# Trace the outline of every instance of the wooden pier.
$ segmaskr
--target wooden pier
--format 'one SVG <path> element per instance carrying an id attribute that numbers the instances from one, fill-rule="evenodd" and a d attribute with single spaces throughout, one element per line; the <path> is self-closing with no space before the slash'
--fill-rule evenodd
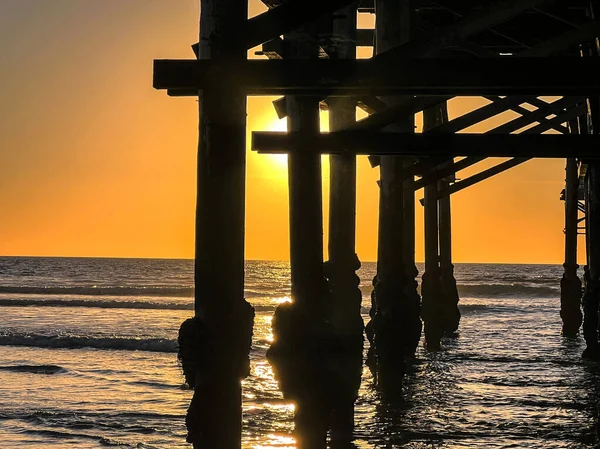
<path id="1" fill-rule="evenodd" d="M 274 105 L 280 118 L 287 117 L 289 133 L 254 132 L 251 147 L 261 153 L 289 153 L 290 229 L 292 303 L 279 306 L 273 321 L 275 339 L 268 355 L 285 396 L 295 401 L 299 449 L 325 448 L 328 434 L 333 447 L 347 447 L 353 436 L 353 410 L 361 379 L 364 333 L 369 339 L 368 365 L 373 371 L 384 400 L 394 400 L 401 392 L 406 363 L 413 358 L 423 332 L 427 349 L 438 350 L 459 325 L 458 295 L 452 265 L 451 195 L 535 158 L 565 158 L 565 259 L 560 301 L 564 337 L 577 336 L 582 323 L 587 347 L 582 356 L 600 360 L 599 323 L 600 267 L 600 99 L 599 2 L 595 0 L 328 0 L 263 0 L 270 10 L 248 20 L 248 0 L 201 0 L 200 40 L 194 47 L 197 59 L 154 61 L 154 87 L 174 96 L 198 97 L 200 106 L 196 232 L 196 283 L 204 286 L 196 298 L 195 317 L 185 322 L 180 331 L 180 355 L 187 379 L 196 391 L 187 416 L 188 440 L 197 448 L 241 448 L 241 381 L 248 373 L 253 311 L 244 298 L 244 249 L 246 100 L 248 95 L 283 95 Z M 365 154 L 380 171 L 378 264 L 372 301 L 371 320 L 364 327 L 356 271 L 361 266 L 355 251 L 356 157 Z M 425 263 L 420 296 L 417 292 L 415 249 L 415 191 L 424 188 Z M 331 154 L 329 261 L 323 262 L 321 154 Z M 458 96 L 484 97 L 490 103 L 449 120 L 447 102 Z M 519 116 L 481 135 L 462 131 L 508 110 Z M 491 156 L 511 159 L 458 181 L 456 174 Z M 577 234 L 585 228 L 587 256 L 583 291 L 577 263 Z M 357 12 L 376 14 L 375 30 L 357 29 Z M 331 133 L 320 132 L 319 111 L 329 109 Z M 374 46 L 374 57 L 357 61 L 356 46 Z M 247 51 L 259 45 L 267 60 L 247 60 Z M 415 115 L 423 112 L 423 133 L 415 133 Z M 357 122 L 357 107 L 370 115 Z"/>

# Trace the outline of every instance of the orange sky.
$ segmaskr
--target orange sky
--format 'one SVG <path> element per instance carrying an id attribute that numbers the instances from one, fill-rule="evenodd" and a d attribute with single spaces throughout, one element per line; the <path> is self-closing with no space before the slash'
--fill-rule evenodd
<path id="1" fill-rule="evenodd" d="M 189 45 L 197 40 L 198 0 L 4 0 L 0 5 L 0 67 L 0 214 L 0 255 L 102 256 L 125 257 L 192 257 L 193 251 L 195 192 L 195 158 L 197 143 L 197 108 L 196 99 L 172 99 L 152 88 L 152 60 L 159 58 L 192 58 Z M 456 262 L 516 262 L 561 263 L 563 258 L 563 204 L 558 200 L 564 177 L 564 160 L 535 160 L 453 196 L 454 258 Z M 249 153 L 247 191 L 247 259 L 288 259 L 287 188 L 285 161 L 280 158 Z M 378 173 L 362 156 L 359 161 L 358 185 L 357 250 L 362 260 L 376 260 Z M 255 97 L 249 100 L 249 130 L 282 129 L 270 105 L 272 99 Z M 483 102 L 476 99 L 453 100 L 449 112 L 454 117 Z M 422 207 L 417 204 L 417 261 L 423 258 Z M 264 10 L 259 0 L 251 0 L 251 15 Z M 506 114 L 488 123 L 497 125 L 512 115 Z M 363 17 L 362 26 L 369 26 L 370 17 Z M 486 126 L 468 130 L 482 132 Z M 491 165 L 481 162 L 474 169 Z"/>

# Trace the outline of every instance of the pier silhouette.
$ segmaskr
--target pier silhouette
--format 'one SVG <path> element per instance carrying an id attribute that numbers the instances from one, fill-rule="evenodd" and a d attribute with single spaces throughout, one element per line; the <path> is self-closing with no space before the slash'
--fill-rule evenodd
<path id="1" fill-rule="evenodd" d="M 154 61 L 154 87 L 174 96 L 199 97 L 200 118 L 195 283 L 204 287 L 195 299 L 196 318 L 185 323 L 180 334 L 182 362 L 196 395 L 188 416 L 188 441 L 198 448 L 241 448 L 241 381 L 247 374 L 253 311 L 244 298 L 244 248 L 246 104 L 248 95 L 281 95 L 273 104 L 280 118 L 287 117 L 288 132 L 254 132 L 251 149 L 260 153 L 288 153 L 292 303 L 280 305 L 273 319 L 274 340 L 268 355 L 285 397 L 295 401 L 299 448 L 326 448 L 328 433 L 332 447 L 349 447 L 353 438 L 353 414 L 361 377 L 365 333 L 370 343 L 367 364 L 374 374 L 383 401 L 394 401 L 402 395 L 403 378 L 422 337 L 428 350 L 440 350 L 443 337 L 456 333 L 461 317 L 452 257 L 451 195 L 536 158 L 561 158 L 566 160 L 565 205 L 565 257 L 560 300 L 564 337 L 576 336 L 582 324 L 587 347 L 582 356 L 599 360 L 600 238 L 600 138 L 600 54 L 597 42 L 600 31 L 596 1 L 569 0 L 455 1 L 405 0 L 263 0 L 270 10 L 249 20 L 247 0 L 201 0 L 200 42 L 192 47 L 197 59 Z M 356 189 L 356 157 L 365 154 L 380 171 L 378 258 L 370 321 L 364 326 L 356 271 L 361 267 L 355 251 Z M 419 295 L 415 254 L 415 191 L 424 189 L 425 270 Z M 330 154 L 331 169 L 330 186 L 329 261 L 323 261 L 321 154 Z M 483 97 L 489 103 L 450 120 L 447 102 L 459 96 Z M 509 110 L 519 116 L 481 135 L 462 131 Z M 586 231 L 587 257 L 584 293 L 577 272 L 577 234 Z M 460 180 L 456 174 L 492 156 L 511 159 Z M 357 12 L 376 14 L 375 30 L 357 29 Z M 319 110 L 329 110 L 331 133 L 320 132 Z M 357 61 L 357 46 L 374 46 L 374 57 Z M 260 44 L 266 60 L 248 60 L 247 51 Z M 423 132 L 415 133 L 415 115 L 423 112 Z M 357 122 L 357 107 L 370 115 Z"/>

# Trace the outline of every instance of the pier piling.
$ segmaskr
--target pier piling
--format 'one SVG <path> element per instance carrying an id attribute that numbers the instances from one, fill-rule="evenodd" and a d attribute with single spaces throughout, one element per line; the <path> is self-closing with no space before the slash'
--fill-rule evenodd
<path id="1" fill-rule="evenodd" d="M 600 275 L 600 163 L 594 160 L 589 162 L 586 177 L 587 188 L 586 207 L 587 240 L 588 252 L 588 263 L 584 274 L 585 288 L 583 299 L 583 310 L 584 314 L 583 329 L 586 346 L 583 354 L 584 358 L 600 359 L 600 344 L 598 340 L 599 308 L 600 293 L 599 289 Z"/>
<path id="2" fill-rule="evenodd" d="M 382 391 L 391 396 L 397 395 L 401 390 L 402 375 L 405 369 L 405 357 L 413 357 L 421 335 L 420 298 L 416 290 L 416 270 L 414 263 L 414 243 L 407 243 L 410 238 L 414 242 L 414 223 L 410 225 L 410 219 L 414 220 L 414 211 L 411 218 L 409 201 L 414 201 L 414 189 L 411 182 L 404 182 L 401 174 L 407 161 L 399 157 L 382 157 L 380 169 L 380 195 L 377 280 L 374 286 L 374 295 L 376 310 L 368 329 L 371 346 L 371 357 L 370 366 L 375 367 L 378 385 Z M 382 53 L 404 43 L 410 38 L 412 6 L 410 1 L 375 0 L 375 10 L 377 15 L 376 24 L 376 53 Z M 384 129 L 391 132 L 414 132 L 414 116 L 410 114 Z M 383 98 L 391 105 L 402 101 L 402 98 Z M 406 186 L 410 186 L 410 192 L 406 195 Z M 411 258 L 413 262 L 411 266 L 407 263 Z"/>
<path id="3" fill-rule="evenodd" d="M 198 156 L 198 190 L 196 217 L 196 246 L 195 285 L 203 287 L 195 292 L 195 317 L 183 323 L 179 333 L 180 356 L 188 382 L 195 390 L 187 417 L 188 440 L 197 448 L 219 447 L 241 448 L 242 418 L 241 380 L 249 374 L 248 354 L 250 350 L 254 312 L 252 307 L 244 300 L 244 231 L 245 207 L 246 98 L 246 94 L 238 87 L 235 78 L 227 76 L 215 81 L 211 88 L 200 91 L 200 136 Z M 246 25 L 248 6 L 247 1 L 233 0 L 202 0 L 201 13 L 199 58 L 219 62 L 242 61 L 246 59 L 246 44 L 238 38 L 238 30 Z"/>
<path id="4" fill-rule="evenodd" d="M 356 273 L 361 265 L 355 250 L 356 230 L 356 155 L 352 154 L 330 155 L 329 238 L 328 242 L 329 260 L 326 265 L 326 276 L 330 285 L 332 304 L 332 336 L 338 349 L 330 354 L 336 367 L 334 374 L 338 388 L 330 393 L 334 396 L 331 423 L 331 440 L 333 445 L 346 448 L 352 439 L 354 426 L 354 403 L 357 398 L 361 380 L 364 337 L 364 325 L 361 313 L 362 293 L 359 288 L 360 280 Z M 335 13 L 332 19 L 332 32 L 329 57 L 340 59 L 356 59 L 357 21 L 357 4 L 355 3 Z M 352 97 L 341 98 L 337 97 L 328 100 L 330 131 L 341 130 L 351 126 L 356 122 L 356 99 Z"/>
<path id="5" fill-rule="evenodd" d="M 577 160 L 569 157 L 566 161 L 566 178 L 564 194 L 565 210 L 565 253 L 564 272 L 561 282 L 561 309 L 560 314 L 563 323 L 562 334 L 566 337 L 573 337 L 577 335 L 582 323 L 581 301 L 582 297 L 582 284 L 577 272 L 578 267 L 577 260 L 578 211 L 579 191 L 579 176 L 577 164 Z"/>
<path id="6" fill-rule="evenodd" d="M 440 262 L 440 284 L 442 296 L 443 318 L 443 325 L 444 335 L 451 335 L 458 330 L 461 317 L 461 313 L 458 307 L 459 297 L 456 280 L 454 276 L 454 266 L 452 260 L 452 234 L 451 211 L 451 195 L 445 195 L 438 200 L 439 214 L 439 240 Z M 438 182 L 438 191 L 442 191 L 450 187 L 450 183 L 449 178 L 445 178 Z"/>
<path id="7" fill-rule="evenodd" d="M 430 350 L 439 350 L 444 329 L 443 316 L 443 299 L 440 278 L 439 255 L 439 219 L 437 194 L 438 190 L 437 181 L 424 186 L 424 226 L 425 268 L 422 278 L 422 286 L 421 290 L 422 300 L 422 318 L 424 323 L 425 345 Z M 442 124 L 441 109 L 436 106 L 423 111 L 423 133 L 427 132 Z"/>

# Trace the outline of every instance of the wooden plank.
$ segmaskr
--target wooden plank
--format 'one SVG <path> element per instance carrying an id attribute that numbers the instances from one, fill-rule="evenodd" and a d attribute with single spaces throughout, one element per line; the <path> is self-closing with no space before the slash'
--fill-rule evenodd
<path id="1" fill-rule="evenodd" d="M 430 184 L 435 183 L 442 179 L 454 174 L 455 173 L 478 163 L 485 159 L 485 157 L 479 156 L 471 156 L 454 163 L 448 164 L 449 161 L 447 161 L 429 173 L 425 174 L 421 179 L 416 181 L 414 186 L 416 191 Z"/>
<path id="2" fill-rule="evenodd" d="M 260 61 L 256 60 L 218 64 L 204 60 L 156 60 L 154 67 L 154 88 L 159 89 L 200 89 L 217 87 L 233 76 L 248 95 L 317 95 L 324 92 L 340 95 L 483 95 L 489 94 L 550 96 L 579 95 L 589 96 L 600 93 L 600 61 L 596 58 L 499 58 L 487 60 L 418 59 L 387 62 L 384 67 L 374 60 L 278 60 Z"/>
<path id="3" fill-rule="evenodd" d="M 508 170 L 524 163 L 532 159 L 533 158 L 515 158 L 497 165 L 456 183 L 451 185 L 447 188 L 437 193 L 437 199 L 456 193 Z"/>
<path id="4" fill-rule="evenodd" d="M 497 127 L 489 132 L 496 133 L 511 133 L 516 131 L 535 122 L 544 120 L 547 123 L 546 117 L 550 115 L 558 113 L 564 109 L 569 107 L 578 102 L 582 103 L 583 99 L 582 97 L 565 97 L 536 110 L 527 113 L 502 125 Z"/>
<path id="5" fill-rule="evenodd" d="M 525 103 L 535 97 L 510 96 L 505 97 L 486 105 L 467 113 L 437 127 L 429 131 L 432 133 L 454 133 L 463 130 L 480 122 L 495 116 L 521 104 Z"/>
<path id="6" fill-rule="evenodd" d="M 309 148 L 324 154 L 343 153 L 347 152 L 359 154 L 456 157 L 463 156 L 556 158 L 576 157 L 596 159 L 600 157 L 600 137 L 592 135 L 514 134 L 503 135 L 497 134 L 432 134 L 388 133 L 364 131 L 348 131 L 309 136 L 305 134 L 269 132 L 254 132 L 252 136 L 252 149 L 262 153 L 285 153 L 300 141 Z"/>
<path id="7" fill-rule="evenodd" d="M 544 101 L 536 97 L 537 98 L 531 98 L 527 103 L 538 108 L 546 107 L 550 103 L 545 101 Z M 532 112 L 522 106 L 516 105 L 518 106 L 511 106 L 509 109 L 521 115 L 525 115 Z M 562 125 L 555 125 L 551 128 L 563 134 L 569 133 L 569 129 Z M 491 101 L 497 101 L 501 99 L 501 97 L 495 96 L 485 96 L 485 98 Z M 548 120 L 545 119 L 541 119 L 540 122 L 544 123 Z"/>

